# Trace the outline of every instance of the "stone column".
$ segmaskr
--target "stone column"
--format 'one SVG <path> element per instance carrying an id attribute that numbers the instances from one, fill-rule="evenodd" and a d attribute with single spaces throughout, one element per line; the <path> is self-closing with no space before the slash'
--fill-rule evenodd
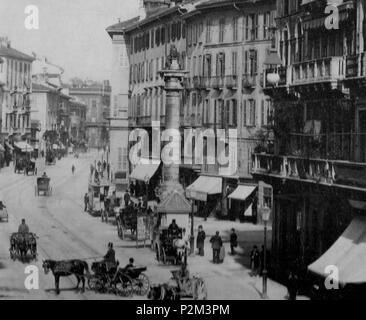
<path id="1" fill-rule="evenodd" d="M 183 70 L 181 70 L 178 61 L 178 54 L 174 46 L 172 46 L 166 67 L 168 67 L 160 72 L 164 80 L 165 84 L 166 98 L 165 127 L 165 129 L 175 129 L 177 134 L 178 134 L 180 127 L 180 113 L 181 93 L 183 89 L 182 82 L 187 72 Z M 184 190 L 182 186 L 179 182 L 179 164 L 174 163 L 168 164 L 164 162 L 163 165 L 163 183 L 162 188 L 163 194 L 174 190 L 183 194 Z M 178 137 L 174 137 L 174 139 L 180 139 L 180 133 Z"/>

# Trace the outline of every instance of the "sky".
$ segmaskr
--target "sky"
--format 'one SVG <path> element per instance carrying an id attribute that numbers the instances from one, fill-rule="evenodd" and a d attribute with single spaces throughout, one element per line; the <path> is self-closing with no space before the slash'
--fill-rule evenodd
<path id="1" fill-rule="evenodd" d="M 65 72 L 63 78 L 64 82 L 73 77 L 79 77 L 83 79 L 101 80 L 110 79 L 112 48 L 111 40 L 105 29 L 109 26 L 118 22 L 118 18 L 125 20 L 138 15 L 138 0 L 0 0 L 0 37 L 8 37 L 11 41 L 11 46 L 27 54 L 34 52 L 42 56 L 46 56 L 49 61 L 64 68 Z M 35 5 L 39 10 L 39 30 L 28 30 L 25 25 L 25 21 L 28 16 L 25 12 L 25 8 L 30 5 Z"/>

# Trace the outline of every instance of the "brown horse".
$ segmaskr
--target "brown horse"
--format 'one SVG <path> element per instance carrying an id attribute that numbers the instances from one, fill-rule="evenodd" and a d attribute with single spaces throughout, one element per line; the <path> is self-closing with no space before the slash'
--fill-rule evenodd
<path id="1" fill-rule="evenodd" d="M 88 265 L 85 261 L 81 260 L 64 260 L 60 261 L 50 260 L 44 260 L 42 266 L 44 270 L 45 274 L 48 274 L 51 269 L 55 279 L 56 294 L 60 294 L 59 283 L 60 277 L 70 276 L 71 275 L 75 275 L 77 279 L 77 285 L 75 289 L 77 290 L 79 286 L 81 280 L 83 284 L 82 291 L 83 293 L 85 290 L 85 274 L 89 276 L 89 269 Z"/>

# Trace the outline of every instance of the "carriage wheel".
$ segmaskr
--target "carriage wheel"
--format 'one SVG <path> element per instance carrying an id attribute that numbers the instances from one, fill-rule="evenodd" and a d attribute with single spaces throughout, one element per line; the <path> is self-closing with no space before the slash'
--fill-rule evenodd
<path id="1" fill-rule="evenodd" d="M 95 290 L 93 291 L 98 292 L 102 290 L 104 286 L 100 278 L 96 276 L 90 276 L 88 279 L 88 286 L 90 290 Z"/>
<path id="2" fill-rule="evenodd" d="M 134 290 L 131 279 L 126 275 L 122 274 L 122 276 L 121 274 L 115 285 L 117 293 L 118 294 L 122 296 L 128 297 L 133 295 Z"/>
<path id="3" fill-rule="evenodd" d="M 193 298 L 196 300 L 207 300 L 207 289 L 205 284 L 203 280 L 202 279 L 198 279 L 194 282 L 196 282 L 194 286 Z"/>
<path id="4" fill-rule="evenodd" d="M 137 294 L 143 296 L 147 294 L 150 288 L 150 285 L 148 277 L 143 273 L 141 273 L 138 278 L 133 281 L 134 291 Z"/>

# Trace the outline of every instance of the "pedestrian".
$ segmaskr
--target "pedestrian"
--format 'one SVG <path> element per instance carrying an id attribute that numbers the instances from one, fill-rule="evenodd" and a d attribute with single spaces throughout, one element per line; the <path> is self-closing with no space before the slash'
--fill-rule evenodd
<path id="1" fill-rule="evenodd" d="M 71 170 L 72 168 L 72 174 L 74 175 L 75 170 L 75 166 L 73 164 Z"/>
<path id="2" fill-rule="evenodd" d="M 287 281 L 288 299 L 291 300 L 296 300 L 296 298 L 298 291 L 298 278 L 295 272 L 291 270 L 289 274 Z"/>
<path id="3" fill-rule="evenodd" d="M 219 263 L 220 259 L 220 252 L 222 245 L 222 240 L 219 234 L 219 230 L 218 232 L 217 230 L 215 235 L 211 237 L 210 241 L 212 245 L 213 255 L 213 263 Z"/>
<path id="4" fill-rule="evenodd" d="M 230 242 L 231 254 L 234 255 L 236 254 L 235 248 L 238 246 L 237 239 L 237 235 L 234 228 L 232 228 L 231 231 L 230 238 Z"/>
<path id="5" fill-rule="evenodd" d="M 259 265 L 260 261 L 260 257 L 259 252 L 256 245 L 254 245 L 252 250 L 250 254 L 251 264 L 251 276 L 257 276 L 258 272 Z"/>
<path id="6" fill-rule="evenodd" d="M 202 225 L 201 225 L 198 227 L 197 242 L 196 246 L 197 244 L 198 253 L 200 256 L 204 256 L 204 240 L 205 242 L 206 235 L 203 229 Z"/>
<path id="7" fill-rule="evenodd" d="M 128 189 L 124 195 L 125 208 L 126 207 L 127 207 L 129 203 L 130 199 L 130 195 Z"/>
<path id="8" fill-rule="evenodd" d="M 85 193 L 84 198 L 84 212 L 87 212 L 88 208 L 89 200 L 88 193 Z"/>
<path id="9" fill-rule="evenodd" d="M 108 179 L 110 179 L 110 165 L 108 162 L 107 167 L 107 171 Z"/>

